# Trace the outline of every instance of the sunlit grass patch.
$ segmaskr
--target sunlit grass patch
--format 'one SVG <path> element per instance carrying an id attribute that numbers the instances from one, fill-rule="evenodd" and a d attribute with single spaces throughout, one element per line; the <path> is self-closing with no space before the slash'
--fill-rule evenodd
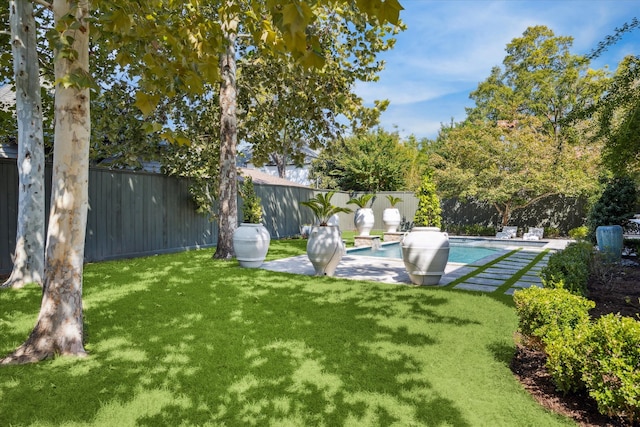
<path id="1" fill-rule="evenodd" d="M 493 297 L 452 291 L 296 275 L 240 268 L 236 261 L 212 261 L 213 249 L 87 265 L 84 280 L 87 359 L 62 358 L 30 366 L 0 367 L 0 419 L 7 425 L 384 425 L 571 425 L 540 408 L 513 377 L 507 364 L 514 350 L 512 335 L 518 323 L 512 307 Z M 0 351 L 6 353 L 27 336 L 39 309 L 37 294 L 0 293 Z M 272 241 L 270 255 L 288 256 L 304 253 L 303 240 Z"/>

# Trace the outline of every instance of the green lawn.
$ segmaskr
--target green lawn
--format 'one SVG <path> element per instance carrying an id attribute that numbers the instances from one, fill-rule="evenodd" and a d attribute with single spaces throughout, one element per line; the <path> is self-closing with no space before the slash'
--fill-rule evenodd
<path id="1" fill-rule="evenodd" d="M 552 426 L 573 424 L 540 408 L 513 377 L 508 365 L 514 351 L 513 336 L 518 321 L 509 299 L 456 291 L 292 275 L 238 267 L 236 262 L 212 261 L 212 249 L 168 255 L 86 265 L 84 287 L 87 359 L 62 358 L 33 365 L 0 367 L 0 425 L 75 426 L 245 426 L 250 425 L 299 426 Z M 5 354 L 23 341 L 33 325 L 39 308 L 39 288 L 0 291 L 0 352 Z M 269 259 L 304 253 L 305 240 L 272 241 Z"/>

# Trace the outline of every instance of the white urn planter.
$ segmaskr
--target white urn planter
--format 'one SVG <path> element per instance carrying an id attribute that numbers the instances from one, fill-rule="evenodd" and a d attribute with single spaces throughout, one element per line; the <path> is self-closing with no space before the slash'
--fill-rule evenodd
<path id="1" fill-rule="evenodd" d="M 339 228 L 335 226 L 314 226 L 311 230 L 307 244 L 307 255 L 313 266 L 317 275 L 322 276 L 333 276 L 338 264 L 346 252 L 345 246 Z"/>
<path id="2" fill-rule="evenodd" d="M 397 231 L 398 227 L 401 223 L 402 218 L 399 209 L 395 208 L 386 208 L 383 212 L 383 221 L 385 232 L 389 233 L 393 233 Z"/>
<path id="3" fill-rule="evenodd" d="M 447 233 L 441 232 L 439 228 L 435 227 L 414 227 L 404 238 L 401 243 L 402 255 L 405 267 L 409 275 L 412 282 L 417 285 L 437 285 L 441 277 L 444 273 L 446 265 L 448 261 L 450 245 Z"/>
<path id="4" fill-rule="evenodd" d="M 233 246 L 236 257 L 242 267 L 253 268 L 257 268 L 262 265 L 267 254 L 270 242 L 270 235 L 268 231 L 262 224 L 243 223 L 234 231 L 233 238 Z"/>
<path id="5" fill-rule="evenodd" d="M 372 208 L 360 208 L 356 210 L 354 217 L 354 224 L 358 232 L 358 236 L 369 236 L 370 232 L 373 228 L 375 221 L 374 213 Z"/>

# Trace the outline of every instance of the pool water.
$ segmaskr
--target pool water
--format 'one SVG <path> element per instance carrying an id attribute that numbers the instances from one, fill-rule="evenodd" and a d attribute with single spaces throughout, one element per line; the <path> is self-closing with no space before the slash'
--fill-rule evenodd
<path id="1" fill-rule="evenodd" d="M 488 256 L 496 254 L 504 251 L 503 249 L 497 248 L 484 247 L 475 245 L 471 246 L 458 243 L 450 243 L 449 262 L 469 264 L 477 261 Z M 386 245 L 382 245 L 380 249 L 364 248 L 355 249 L 348 252 L 349 255 L 369 256 L 376 257 L 402 259 L 401 248 L 399 242 Z"/>

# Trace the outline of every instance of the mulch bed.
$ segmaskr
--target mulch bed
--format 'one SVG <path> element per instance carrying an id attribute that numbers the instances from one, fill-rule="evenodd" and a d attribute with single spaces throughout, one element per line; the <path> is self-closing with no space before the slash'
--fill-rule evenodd
<path id="1" fill-rule="evenodd" d="M 574 419 L 581 426 L 601 426 L 614 427 L 631 425 L 623 420 L 606 416 L 599 413 L 595 402 L 586 392 L 569 394 L 565 395 L 557 391 L 545 366 L 545 357 L 543 352 L 518 346 L 511 364 L 511 369 L 516 377 L 530 394 L 543 406 L 552 411 Z M 640 265 L 629 263 L 618 269 L 613 276 L 603 282 L 602 278 L 591 277 L 588 284 L 589 298 L 596 303 L 596 307 L 589 313 L 594 318 L 611 313 L 617 313 L 640 320 Z M 640 426 L 638 421 L 632 426 Z"/>

